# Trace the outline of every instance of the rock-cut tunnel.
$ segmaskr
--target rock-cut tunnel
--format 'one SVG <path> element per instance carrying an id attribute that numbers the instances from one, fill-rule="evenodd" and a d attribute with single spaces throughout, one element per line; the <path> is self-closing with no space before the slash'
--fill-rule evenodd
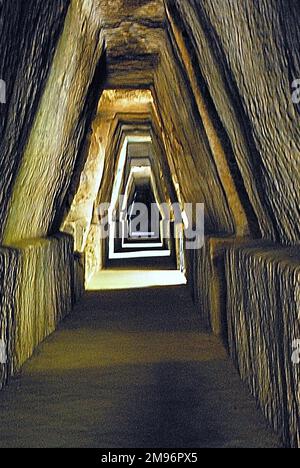
<path id="1" fill-rule="evenodd" d="M 300 215 L 299 178 L 300 122 L 300 3 L 292 0 L 1 0 L 0 5 L 0 413 L 0 447 L 196 448 L 300 447 Z"/>

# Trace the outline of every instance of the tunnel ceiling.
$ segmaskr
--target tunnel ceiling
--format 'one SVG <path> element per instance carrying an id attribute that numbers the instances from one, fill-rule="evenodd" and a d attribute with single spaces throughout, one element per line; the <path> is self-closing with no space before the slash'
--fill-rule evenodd
<path id="1" fill-rule="evenodd" d="M 30 32 L 33 51 L 28 44 L 23 59 L 9 64 L 8 53 L 1 58 L 1 71 L 10 66 L 12 76 L 21 76 L 28 68 L 31 73 L 27 96 L 17 95 L 18 81 L 9 77 L 8 109 L 17 110 L 17 104 L 22 105 L 21 120 L 16 134 L 10 133 L 16 117 L 9 110 L 5 117 L 6 126 L 1 126 L 1 183 L 0 204 L 3 239 L 6 244 L 12 244 L 26 238 L 43 237 L 58 230 L 70 208 L 85 196 L 91 212 L 94 203 L 107 193 L 99 184 L 108 189 L 114 177 L 116 151 L 126 132 L 140 131 L 144 125 L 151 131 L 158 162 L 158 177 L 167 176 L 169 190 L 175 192 L 179 201 L 205 203 L 206 233 L 211 234 L 262 237 L 288 244 L 299 243 L 299 189 L 299 127 L 297 121 L 297 111 L 290 98 L 289 69 L 300 76 L 299 53 L 294 51 L 290 35 L 280 14 L 285 7 L 284 2 L 278 1 L 275 7 L 266 0 L 260 0 L 261 8 L 246 0 L 235 4 L 230 0 L 193 1 L 99 0 L 72 0 L 67 12 L 65 1 L 28 1 L 28 8 L 14 9 L 15 24 L 22 18 L 20 37 L 13 40 L 17 50 L 34 18 L 35 7 L 40 6 L 45 15 Z M 295 23 L 298 6 L 289 3 L 291 29 L 299 36 Z M 0 40 L 5 51 L 14 31 L 6 28 Z M 141 90 L 139 94 L 128 96 L 134 89 Z M 5 6 L 7 15 L 12 14 L 11 7 Z M 44 62 L 37 57 L 48 57 Z M 274 54 L 280 58 L 274 62 Z"/>

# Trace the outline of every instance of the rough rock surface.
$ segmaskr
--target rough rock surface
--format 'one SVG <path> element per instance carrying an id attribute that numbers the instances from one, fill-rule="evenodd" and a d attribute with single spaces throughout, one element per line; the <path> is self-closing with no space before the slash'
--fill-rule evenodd
<path id="1" fill-rule="evenodd" d="M 199 250 L 193 250 L 187 253 L 187 276 L 189 285 L 203 326 L 211 330 L 217 335 L 223 338 L 225 342 L 227 336 L 226 303 L 226 294 L 224 264 L 224 248 L 235 240 L 232 238 L 216 238 L 206 237 L 203 247 Z"/>
<path id="2" fill-rule="evenodd" d="M 13 372 L 14 341 L 14 320 L 16 304 L 16 296 L 17 278 L 19 271 L 19 261 L 17 252 L 12 249 L 8 249 L 0 248 L 0 332 L 1 346 L 5 345 L 5 350 L 2 346 L 2 356 L 3 360 L 0 364 L 0 389 Z"/>
<path id="3" fill-rule="evenodd" d="M 156 78 L 155 85 L 157 104 L 160 114 L 160 120 L 162 124 L 162 135 L 166 150 L 171 171 L 179 200 L 183 203 L 205 203 L 206 227 L 207 232 L 234 233 L 234 225 L 228 204 L 218 177 L 215 164 L 202 126 L 199 117 L 193 107 L 192 95 L 188 93 L 186 84 L 177 69 L 175 59 L 170 51 L 166 51 L 161 59 Z M 174 111 L 177 107 L 181 109 L 180 113 Z M 172 87 L 168 84 L 172 76 Z M 187 182 L 193 180 L 193 185 Z M 196 172 L 197 178 L 193 177 Z"/>
<path id="4" fill-rule="evenodd" d="M 288 446 L 300 447 L 300 366 L 292 363 L 293 341 L 300 338 L 300 322 L 299 318 L 300 302 L 300 272 L 299 251 L 279 249 L 274 250 L 274 246 L 257 248 L 259 247 L 234 247 L 229 250 L 226 256 L 227 298 L 229 344 L 232 357 L 237 365 L 243 380 L 247 382 L 269 421 Z"/>
<path id="5" fill-rule="evenodd" d="M 9 202 L 13 186 L 22 158 L 23 154 L 49 71 L 58 39 L 62 29 L 69 2 L 68 0 L 26 0 L 0 1 L 0 78 L 6 82 L 6 104 L 0 104 L 0 227 L 0 240 L 1 242 Z"/>
<path id="6" fill-rule="evenodd" d="M 37 345 L 56 329 L 57 325 L 71 310 L 75 300 L 82 288 L 81 284 L 75 284 L 81 278 L 75 278 L 73 252 L 73 241 L 70 236 L 60 235 L 54 238 L 40 239 L 20 243 L 11 248 L 0 248 L 0 296 L 1 300 L 0 317 L 0 337 L 5 343 L 7 355 L 7 364 L 0 364 L 0 388 L 5 383 L 9 377 L 19 371 L 22 365 L 32 354 Z"/>
<path id="7" fill-rule="evenodd" d="M 103 46 L 97 17 L 98 13 L 95 3 L 88 0 L 73 0 L 68 13 L 63 32 L 58 45 L 45 91 L 43 95 L 15 185 L 4 238 L 5 243 L 10 243 L 18 240 L 45 236 L 57 228 L 56 223 L 72 180 L 74 170 L 81 156 L 82 146 L 90 126 L 90 120 L 97 103 L 97 97 L 101 90 L 99 76 Z"/>
<path id="8" fill-rule="evenodd" d="M 250 200 L 258 219 L 263 236 L 267 238 L 289 244 L 299 243 L 300 212 L 299 139 L 299 116 L 297 107 L 293 105 L 291 87 L 293 80 L 300 77 L 300 55 L 299 51 L 300 31 L 298 26 L 300 11 L 299 2 L 292 2 L 261 0 L 256 2 L 227 0 L 209 0 L 205 1 L 193 0 L 169 0 L 168 3 L 171 14 L 181 17 L 199 72 L 199 85 L 206 88 L 212 107 L 220 119 L 232 149 L 235 161 L 239 168 Z"/>

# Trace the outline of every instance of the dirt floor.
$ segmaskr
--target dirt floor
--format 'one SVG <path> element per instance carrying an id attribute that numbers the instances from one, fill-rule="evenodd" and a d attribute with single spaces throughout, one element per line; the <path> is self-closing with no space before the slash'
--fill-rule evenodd
<path id="1" fill-rule="evenodd" d="M 268 428 L 254 401 L 241 381 L 218 339 L 200 330 L 199 320 L 187 289 L 175 272 L 166 271 L 143 278 L 143 271 L 133 273 L 127 285 L 123 271 L 102 272 L 94 279 L 92 288 L 57 332 L 42 344 L 33 357 L 25 366 L 21 375 L 14 379 L 0 394 L 0 447 L 13 447 L 179 448 L 226 447 L 231 448 L 246 447 L 279 447 L 278 439 Z M 105 290 L 97 292 L 97 284 L 102 284 Z M 163 288 L 164 274 L 169 285 Z M 120 290 L 111 290 L 111 284 L 118 286 Z"/>

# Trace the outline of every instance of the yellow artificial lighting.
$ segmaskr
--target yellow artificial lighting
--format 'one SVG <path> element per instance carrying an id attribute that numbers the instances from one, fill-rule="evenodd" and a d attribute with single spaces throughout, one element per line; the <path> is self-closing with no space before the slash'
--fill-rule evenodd
<path id="1" fill-rule="evenodd" d="M 86 289 L 92 291 L 101 290 L 119 290 L 130 289 L 147 288 L 161 286 L 173 286 L 186 284 L 186 278 L 183 273 L 177 270 L 159 270 L 155 271 L 147 270 L 103 270 L 93 276 Z"/>

